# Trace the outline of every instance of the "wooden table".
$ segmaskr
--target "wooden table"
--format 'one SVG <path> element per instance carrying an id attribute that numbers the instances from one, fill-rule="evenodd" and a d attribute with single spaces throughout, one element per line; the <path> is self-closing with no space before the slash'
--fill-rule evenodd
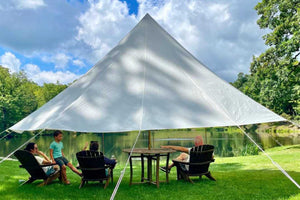
<path id="1" fill-rule="evenodd" d="M 159 188 L 159 169 L 160 157 L 166 157 L 166 166 L 168 166 L 169 158 L 170 153 L 176 152 L 175 150 L 158 148 L 156 149 L 138 148 L 134 149 L 133 149 L 132 155 L 130 157 L 130 185 L 134 184 L 147 183 L 151 183 L 156 184 L 157 188 Z M 140 158 L 141 160 L 141 182 L 132 182 L 133 172 L 132 162 L 132 158 Z M 156 178 L 154 182 L 152 179 L 152 160 L 156 161 Z M 147 177 L 144 176 L 144 169 L 145 165 L 144 162 L 144 158 L 147 158 Z M 131 149 L 123 149 L 123 152 L 128 153 L 128 157 L 130 155 Z M 168 177 L 168 173 L 166 173 L 166 181 L 168 184 L 169 180 Z"/>

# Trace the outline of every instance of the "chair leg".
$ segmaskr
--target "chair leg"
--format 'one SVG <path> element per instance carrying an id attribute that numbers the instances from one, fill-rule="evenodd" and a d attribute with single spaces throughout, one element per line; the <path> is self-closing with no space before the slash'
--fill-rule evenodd
<path id="1" fill-rule="evenodd" d="M 204 175 L 211 180 L 215 181 L 217 180 L 213 177 L 212 176 L 210 172 L 207 172 L 209 173 Z"/>
<path id="2" fill-rule="evenodd" d="M 166 165 L 166 169 L 168 169 L 169 167 L 169 157 L 170 153 L 167 153 Z M 166 173 L 166 182 L 169 183 L 169 173 Z M 171 169 L 169 169 L 169 170 L 170 170 Z"/>
<path id="3" fill-rule="evenodd" d="M 21 186 L 25 184 L 28 184 L 33 182 L 37 179 L 35 179 L 31 177 L 29 179 L 20 185 Z"/>
<path id="4" fill-rule="evenodd" d="M 80 183 L 79 189 L 84 186 L 85 182 L 84 180 L 81 180 L 81 185 Z"/>
<path id="5" fill-rule="evenodd" d="M 189 176 L 187 176 L 187 180 L 191 183 L 193 184 L 195 183 L 191 180 Z"/>
<path id="6" fill-rule="evenodd" d="M 113 167 L 111 170 L 111 181 L 113 184 Z"/>
<path id="7" fill-rule="evenodd" d="M 182 178 L 181 172 L 178 166 L 176 166 L 177 174 L 177 180 L 181 180 Z"/>

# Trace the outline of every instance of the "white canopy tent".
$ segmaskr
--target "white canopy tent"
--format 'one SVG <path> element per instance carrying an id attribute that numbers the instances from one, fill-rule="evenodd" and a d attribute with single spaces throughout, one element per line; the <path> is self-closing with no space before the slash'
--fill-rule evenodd
<path id="1" fill-rule="evenodd" d="M 69 87 L 42 107 L 13 126 L 9 128 L 16 132 L 30 131 L 42 129 L 55 129 L 82 132 L 117 132 L 137 130 L 149 130 L 208 127 L 240 125 L 279 121 L 286 120 L 248 97 L 209 70 L 186 50 L 147 14 L 119 44 L 114 48 L 88 72 Z"/>
<path id="2" fill-rule="evenodd" d="M 17 132 L 40 130 L 63 130 L 81 132 L 118 132 L 138 130 L 150 130 L 231 126 L 280 121 L 286 120 L 248 97 L 209 70 L 174 39 L 147 14 L 129 33 L 126 37 L 89 71 L 74 83 L 46 104 L 13 126 L 8 129 Z M 299 188 L 300 187 L 283 169 L 266 154 L 271 161 Z M 111 198 L 114 198 L 127 166 L 127 161 Z M 248 134 L 244 132 L 259 148 L 263 151 Z"/>

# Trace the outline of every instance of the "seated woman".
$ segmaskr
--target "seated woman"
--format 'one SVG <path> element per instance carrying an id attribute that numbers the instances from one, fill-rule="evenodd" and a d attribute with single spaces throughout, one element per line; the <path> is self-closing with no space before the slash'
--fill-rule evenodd
<path id="1" fill-rule="evenodd" d="M 38 150 L 38 148 L 37 144 L 33 143 L 28 143 L 25 149 L 23 149 L 33 154 L 35 154 L 35 158 L 40 165 L 47 164 L 51 164 L 52 162 L 44 153 Z M 60 169 L 58 165 L 52 165 L 54 166 L 49 166 L 43 167 L 43 169 L 47 176 L 48 176 L 54 173 L 58 170 Z"/>
<path id="2" fill-rule="evenodd" d="M 114 168 L 116 164 L 117 163 L 115 159 L 110 159 L 104 156 L 104 162 L 105 164 L 110 166 L 110 168 Z M 90 143 L 89 150 L 92 151 L 98 151 L 99 149 L 99 145 L 97 141 L 91 141 Z M 82 149 L 85 150 L 86 150 L 88 145 L 88 141 L 85 145 L 86 146 Z"/>

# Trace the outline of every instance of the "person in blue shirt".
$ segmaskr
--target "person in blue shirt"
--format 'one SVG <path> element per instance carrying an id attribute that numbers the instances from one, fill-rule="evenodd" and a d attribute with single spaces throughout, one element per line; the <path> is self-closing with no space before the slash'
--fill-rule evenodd
<path id="1" fill-rule="evenodd" d="M 67 166 L 74 172 L 80 176 L 82 176 L 82 173 L 77 170 L 65 157 L 63 151 L 64 146 L 63 145 L 62 141 L 63 135 L 61 131 L 58 130 L 53 133 L 54 139 L 54 140 L 50 145 L 50 156 L 53 164 L 54 163 L 55 163 L 59 165 L 61 170 L 61 176 L 63 183 L 68 184 L 70 184 L 70 182 L 71 181 L 67 180 L 66 171 L 66 166 Z"/>

